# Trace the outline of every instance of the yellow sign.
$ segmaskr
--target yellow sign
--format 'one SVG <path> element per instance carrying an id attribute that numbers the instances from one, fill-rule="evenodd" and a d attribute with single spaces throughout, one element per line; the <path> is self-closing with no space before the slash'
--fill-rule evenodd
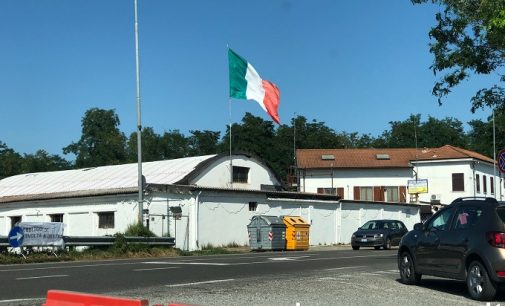
<path id="1" fill-rule="evenodd" d="M 428 193 L 428 180 L 426 179 L 421 179 L 419 180 L 408 180 L 408 193 L 411 194 Z"/>

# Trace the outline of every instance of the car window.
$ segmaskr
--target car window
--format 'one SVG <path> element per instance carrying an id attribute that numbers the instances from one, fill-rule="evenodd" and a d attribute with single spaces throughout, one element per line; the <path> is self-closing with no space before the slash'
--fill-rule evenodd
<path id="1" fill-rule="evenodd" d="M 402 224 L 404 223 L 398 222 L 397 223 L 398 229 L 402 230 L 403 229 L 406 227 Z"/>
<path id="2" fill-rule="evenodd" d="M 453 223 L 454 223 L 453 229 L 467 229 L 471 228 L 475 225 L 482 214 L 482 210 L 475 207 L 461 207 L 457 210 L 456 215 L 456 217 Z"/>
<path id="3" fill-rule="evenodd" d="M 389 229 L 390 228 L 389 223 L 384 223 L 383 226 L 384 229 Z"/>
<path id="4" fill-rule="evenodd" d="M 426 229 L 431 230 L 445 230 L 449 229 L 449 225 L 450 219 L 454 210 L 453 208 L 449 208 L 442 210 L 430 220 L 426 227 Z"/>

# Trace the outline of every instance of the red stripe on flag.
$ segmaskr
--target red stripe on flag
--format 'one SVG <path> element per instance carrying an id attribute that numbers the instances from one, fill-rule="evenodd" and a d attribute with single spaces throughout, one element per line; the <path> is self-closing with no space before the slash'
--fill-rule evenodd
<path id="1" fill-rule="evenodd" d="M 276 123 L 280 124 L 280 119 L 278 113 L 278 109 L 280 101 L 280 92 L 276 85 L 271 82 L 266 80 L 262 80 L 262 85 L 265 90 L 265 95 L 263 103 L 266 108 L 268 113 L 271 117 Z"/>

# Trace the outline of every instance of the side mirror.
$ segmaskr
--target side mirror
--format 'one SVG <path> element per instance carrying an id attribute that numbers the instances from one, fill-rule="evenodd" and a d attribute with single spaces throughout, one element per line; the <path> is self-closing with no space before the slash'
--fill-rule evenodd
<path id="1" fill-rule="evenodd" d="M 422 231 L 424 230 L 424 226 L 423 223 L 417 223 L 415 224 L 413 229 L 417 231 Z"/>

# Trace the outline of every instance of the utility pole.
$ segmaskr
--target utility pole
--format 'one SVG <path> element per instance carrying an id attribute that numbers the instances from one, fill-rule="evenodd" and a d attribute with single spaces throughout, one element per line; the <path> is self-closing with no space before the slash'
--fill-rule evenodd
<path id="1" fill-rule="evenodd" d="M 137 119 L 137 141 L 138 163 L 138 198 L 139 216 L 138 214 L 139 223 L 143 223 L 143 187 L 142 164 L 142 159 L 141 136 L 142 129 L 141 118 L 141 109 L 140 86 L 140 78 L 139 55 L 139 48 L 138 25 L 138 7 L 137 0 L 134 0 L 135 22 L 135 47 L 136 69 L 136 97 Z"/>

